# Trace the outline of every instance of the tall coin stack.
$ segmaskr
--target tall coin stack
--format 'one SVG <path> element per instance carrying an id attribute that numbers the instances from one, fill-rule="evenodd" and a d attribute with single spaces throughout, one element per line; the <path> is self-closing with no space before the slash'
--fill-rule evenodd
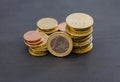
<path id="1" fill-rule="evenodd" d="M 71 15 L 67 16 L 66 21 L 66 31 L 71 37 L 73 41 L 73 48 L 72 52 L 76 53 L 77 54 L 83 54 L 88 52 L 92 50 L 93 46 L 92 39 L 93 39 L 92 35 L 93 29 L 93 25 L 94 21 L 92 17 L 86 14 L 82 13 L 72 13 L 74 14 L 69 14 Z"/>
<path id="2" fill-rule="evenodd" d="M 24 34 L 23 39 L 24 37 L 24 43 L 30 48 L 28 50 L 31 55 L 36 56 L 42 56 L 47 55 L 48 51 L 47 49 L 47 45 L 48 35 L 44 34 L 46 33 L 36 31 L 32 30 L 34 31 L 29 31 Z"/>
<path id="3" fill-rule="evenodd" d="M 58 31 L 58 23 L 56 19 L 52 18 L 43 18 L 39 20 L 38 21 L 37 23 L 38 29 L 37 29 L 40 33 L 41 31 L 44 32 L 49 35 L 53 33 L 54 32 Z"/>

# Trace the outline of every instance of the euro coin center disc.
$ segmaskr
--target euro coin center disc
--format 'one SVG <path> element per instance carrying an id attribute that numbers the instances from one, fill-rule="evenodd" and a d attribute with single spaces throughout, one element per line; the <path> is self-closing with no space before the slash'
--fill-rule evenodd
<path id="1" fill-rule="evenodd" d="M 66 23 L 70 26 L 77 29 L 84 29 L 89 27 L 93 25 L 94 21 L 92 17 L 90 15 L 82 13 L 74 13 L 69 15 L 68 15 L 66 19 Z"/>
<path id="2" fill-rule="evenodd" d="M 57 27 L 58 25 L 58 23 L 56 19 L 50 18 L 44 18 L 40 19 L 37 23 L 37 27 L 38 25 L 39 29 L 44 30 L 49 30 Z"/>
<path id="3" fill-rule="evenodd" d="M 48 49 L 52 55 L 59 57 L 63 57 L 69 55 L 69 54 L 72 50 L 73 46 L 73 44 L 72 40 L 68 34 L 63 32 L 56 32 L 54 33 L 49 36 L 47 44 L 48 48 Z"/>

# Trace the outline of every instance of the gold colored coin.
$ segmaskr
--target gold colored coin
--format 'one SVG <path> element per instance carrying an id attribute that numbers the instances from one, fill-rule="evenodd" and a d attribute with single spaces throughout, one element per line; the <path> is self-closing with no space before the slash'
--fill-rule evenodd
<path id="1" fill-rule="evenodd" d="M 44 30 L 48 30 L 58 27 L 58 23 L 56 19 L 52 18 L 44 18 L 40 19 L 37 23 L 37 25 L 39 28 L 40 29 L 44 31 Z"/>
<path id="2" fill-rule="evenodd" d="M 90 44 L 90 45 L 84 48 L 73 49 L 72 53 L 73 52 L 77 54 L 83 54 L 89 52 L 93 49 L 93 43 Z"/>
<path id="3" fill-rule="evenodd" d="M 44 51 L 35 52 L 30 49 L 28 50 L 31 55 L 34 56 L 43 56 L 47 55 L 48 52 L 46 51 L 42 52 Z"/>
<path id="4" fill-rule="evenodd" d="M 48 49 L 51 54 L 58 57 L 63 57 L 69 55 L 69 54 L 72 50 L 73 46 L 73 44 L 72 40 L 68 34 L 64 32 L 56 32 L 52 34 L 51 34 L 48 39 L 47 44 Z"/>
<path id="5" fill-rule="evenodd" d="M 56 28 L 49 30 L 45 31 L 38 29 L 36 29 L 40 32 L 43 32 L 49 35 L 50 34 L 51 34 L 58 31 L 58 28 Z"/>
<path id="6" fill-rule="evenodd" d="M 84 49 L 90 45 L 92 43 L 88 43 L 90 44 L 87 44 L 83 46 L 77 45 L 79 46 L 73 46 L 73 50 L 80 49 Z"/>
<path id="7" fill-rule="evenodd" d="M 86 40 L 82 42 L 77 41 L 79 42 L 73 42 L 73 45 L 74 47 L 79 46 L 81 47 L 87 45 L 91 43 L 93 39 L 91 36 L 90 39 Z"/>
<path id="8" fill-rule="evenodd" d="M 75 42 L 82 42 L 89 39 L 91 37 L 92 37 L 91 33 L 90 35 L 81 37 L 77 36 L 78 37 L 74 36 L 71 36 L 71 37 L 74 43 Z"/>
<path id="9" fill-rule="evenodd" d="M 41 49 L 35 49 L 30 47 L 28 48 L 34 52 L 43 52 L 49 50 L 47 48 Z"/>
<path id="10" fill-rule="evenodd" d="M 92 27 L 93 26 L 91 26 L 87 28 L 82 29 L 78 29 L 71 27 L 67 24 L 66 25 L 67 28 L 68 26 L 71 31 L 81 31 L 79 32 L 84 31 L 85 31 Z"/>
<path id="11" fill-rule="evenodd" d="M 68 17 L 67 15 L 66 22 L 69 26 L 74 28 L 77 29 L 84 29 L 89 27 L 93 25 L 94 21 L 92 17 L 90 15 L 83 13 L 72 13 L 74 14 L 70 14 Z"/>
<path id="12" fill-rule="evenodd" d="M 67 25 L 66 28 L 71 31 L 79 34 L 80 32 L 80 34 L 83 33 L 87 32 L 94 29 L 93 28 L 92 26 L 88 28 L 84 29 L 80 29 L 76 30 L 77 29 L 72 28 Z"/>
<path id="13" fill-rule="evenodd" d="M 81 32 L 77 31 L 79 32 L 75 31 L 71 31 L 67 26 L 66 28 L 66 32 L 72 36 L 81 36 L 81 37 L 90 35 L 93 31 L 93 30 L 92 26 L 89 30 Z"/>
<path id="14" fill-rule="evenodd" d="M 40 46 L 39 45 L 36 47 L 29 47 L 35 50 L 46 50 L 47 48 L 47 43 L 46 45 Z"/>
<path id="15" fill-rule="evenodd" d="M 42 30 L 38 28 L 38 31 L 49 32 L 53 31 L 51 32 L 58 30 L 58 27 L 55 27 L 55 28 L 47 30 Z"/>

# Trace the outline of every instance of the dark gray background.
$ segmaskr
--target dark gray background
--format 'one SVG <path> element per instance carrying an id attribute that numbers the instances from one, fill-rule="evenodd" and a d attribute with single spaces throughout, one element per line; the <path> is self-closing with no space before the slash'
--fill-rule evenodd
<path id="1" fill-rule="evenodd" d="M 0 0 L 0 82 L 120 82 L 120 0 Z M 93 51 L 85 55 L 80 56 L 72 54 L 69 56 L 65 58 L 58 58 L 54 57 L 49 54 L 47 56 L 43 57 L 36 57 L 30 56 L 24 44 L 22 36 L 27 31 L 32 30 L 37 28 L 36 25 L 37 20 L 44 17 L 52 17 L 56 19 L 60 22 L 65 21 L 66 16 L 75 12 L 81 12 L 90 14 L 95 19 L 94 30 L 94 47 Z"/>

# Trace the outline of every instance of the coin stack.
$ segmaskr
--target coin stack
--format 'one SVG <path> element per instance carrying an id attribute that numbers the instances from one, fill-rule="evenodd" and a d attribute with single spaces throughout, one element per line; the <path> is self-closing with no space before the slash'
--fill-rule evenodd
<path id="1" fill-rule="evenodd" d="M 41 31 L 44 32 L 49 35 L 53 33 L 54 32 L 58 31 L 58 23 L 56 19 L 52 18 L 43 18 L 39 20 L 38 21 L 37 23 L 38 29 L 37 29 L 40 33 Z"/>
<path id="2" fill-rule="evenodd" d="M 36 31 L 32 30 L 34 31 L 29 31 L 24 34 L 23 39 L 24 37 L 24 43 L 30 48 L 28 50 L 31 55 L 36 56 L 42 56 L 47 55 L 48 51 L 47 49 L 47 45 L 48 35 L 44 34 L 46 33 Z"/>
<path id="3" fill-rule="evenodd" d="M 74 14 L 69 14 L 71 15 L 67 16 L 66 21 L 66 31 L 71 37 L 73 41 L 73 48 L 72 52 L 79 54 L 83 54 L 88 52 L 92 50 L 93 46 L 92 39 L 93 39 L 92 37 L 93 27 L 93 23 L 94 21 L 92 17 L 86 14 L 82 13 L 72 13 Z"/>

